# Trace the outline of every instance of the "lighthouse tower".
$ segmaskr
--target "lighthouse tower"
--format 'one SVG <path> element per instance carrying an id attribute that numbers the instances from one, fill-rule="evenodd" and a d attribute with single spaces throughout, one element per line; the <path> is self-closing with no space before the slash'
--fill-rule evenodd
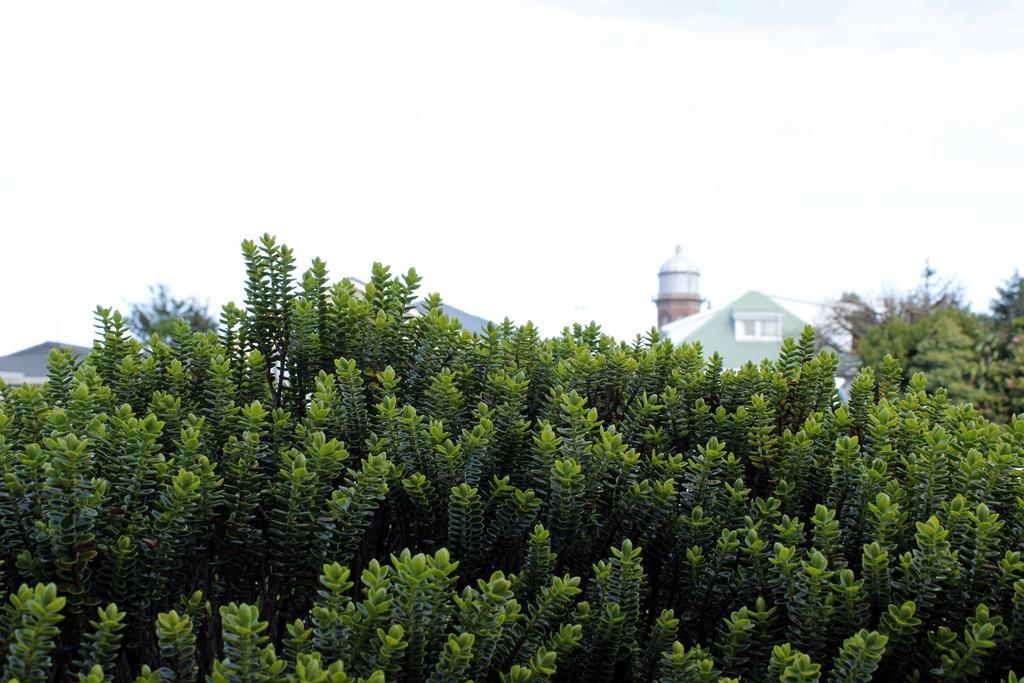
<path id="1" fill-rule="evenodd" d="M 659 271 L 659 294 L 654 300 L 657 306 L 659 329 L 667 324 L 684 317 L 700 312 L 702 301 L 699 292 L 699 271 L 696 265 L 683 254 L 681 246 L 677 246 L 674 255 L 662 265 Z"/>

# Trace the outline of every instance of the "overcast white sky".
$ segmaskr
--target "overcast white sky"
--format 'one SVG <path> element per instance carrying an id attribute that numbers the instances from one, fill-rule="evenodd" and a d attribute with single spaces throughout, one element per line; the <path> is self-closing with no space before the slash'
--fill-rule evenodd
<path id="1" fill-rule="evenodd" d="M 631 336 L 655 323 L 656 271 L 678 242 L 701 268 L 703 292 L 717 306 L 752 288 L 773 294 L 821 301 L 848 289 L 869 292 L 914 285 L 925 261 L 962 281 L 975 308 L 985 308 L 996 286 L 1024 264 L 1024 2 L 881 2 L 768 1 L 510 2 L 432 0 L 403 3 L 157 3 L 7 2 L 0 13 L 0 354 L 49 339 L 88 344 L 93 307 L 145 299 L 148 284 L 166 281 L 176 294 L 206 297 L 216 306 L 242 295 L 241 239 L 270 231 L 294 247 L 303 266 L 316 254 L 326 259 L 334 276 L 366 274 L 375 259 L 403 270 L 412 264 L 448 302 L 486 318 L 535 319 L 549 335 L 571 320 L 596 320 L 617 336 Z"/>

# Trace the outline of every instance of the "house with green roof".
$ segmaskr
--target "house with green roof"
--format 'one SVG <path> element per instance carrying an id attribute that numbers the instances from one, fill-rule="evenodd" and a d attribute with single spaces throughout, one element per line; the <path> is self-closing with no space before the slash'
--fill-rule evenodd
<path id="1" fill-rule="evenodd" d="M 699 342 L 707 356 L 717 352 L 723 359 L 723 367 L 737 369 L 749 362 L 757 364 L 766 359 L 774 360 L 778 357 L 784 338 L 799 336 L 807 323 L 773 298 L 755 290 L 750 290 L 726 306 L 714 309 L 706 308 L 699 292 L 699 271 L 694 263 L 684 256 L 678 246 L 675 255 L 663 264 L 659 272 L 659 295 L 654 300 L 658 308 L 659 332 L 675 344 Z"/>
<path id="2" fill-rule="evenodd" d="M 723 359 L 723 366 L 727 368 L 739 368 L 748 362 L 759 363 L 765 359 L 776 359 L 781 349 L 783 338 L 800 336 L 806 323 L 770 297 L 755 290 L 750 290 L 723 308 L 712 309 L 679 319 L 665 325 L 660 330 L 663 336 L 669 338 L 676 344 L 699 342 L 707 356 L 717 352 Z"/>

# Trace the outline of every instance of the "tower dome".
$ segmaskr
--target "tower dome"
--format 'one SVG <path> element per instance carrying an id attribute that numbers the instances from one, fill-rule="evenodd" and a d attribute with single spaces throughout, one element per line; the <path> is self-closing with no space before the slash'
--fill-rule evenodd
<path id="1" fill-rule="evenodd" d="M 681 246 L 677 246 L 674 255 L 662 265 L 658 273 L 659 283 L 659 293 L 655 301 L 658 311 L 658 328 L 679 319 L 700 312 L 702 301 L 699 291 L 699 282 L 700 272 L 696 265 L 684 255 Z"/>
<path id="2" fill-rule="evenodd" d="M 699 294 L 699 271 L 696 265 L 683 254 L 682 247 L 677 245 L 673 256 L 662 265 L 659 271 L 659 294 Z"/>

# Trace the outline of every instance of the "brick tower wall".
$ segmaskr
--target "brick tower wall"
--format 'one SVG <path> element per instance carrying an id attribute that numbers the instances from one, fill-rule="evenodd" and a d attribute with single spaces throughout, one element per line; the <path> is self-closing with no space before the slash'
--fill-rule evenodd
<path id="1" fill-rule="evenodd" d="M 673 321 L 698 313 L 701 308 L 701 302 L 699 298 L 690 296 L 677 296 L 671 297 L 660 298 L 656 300 L 658 315 L 658 327 L 660 328 Z"/>

